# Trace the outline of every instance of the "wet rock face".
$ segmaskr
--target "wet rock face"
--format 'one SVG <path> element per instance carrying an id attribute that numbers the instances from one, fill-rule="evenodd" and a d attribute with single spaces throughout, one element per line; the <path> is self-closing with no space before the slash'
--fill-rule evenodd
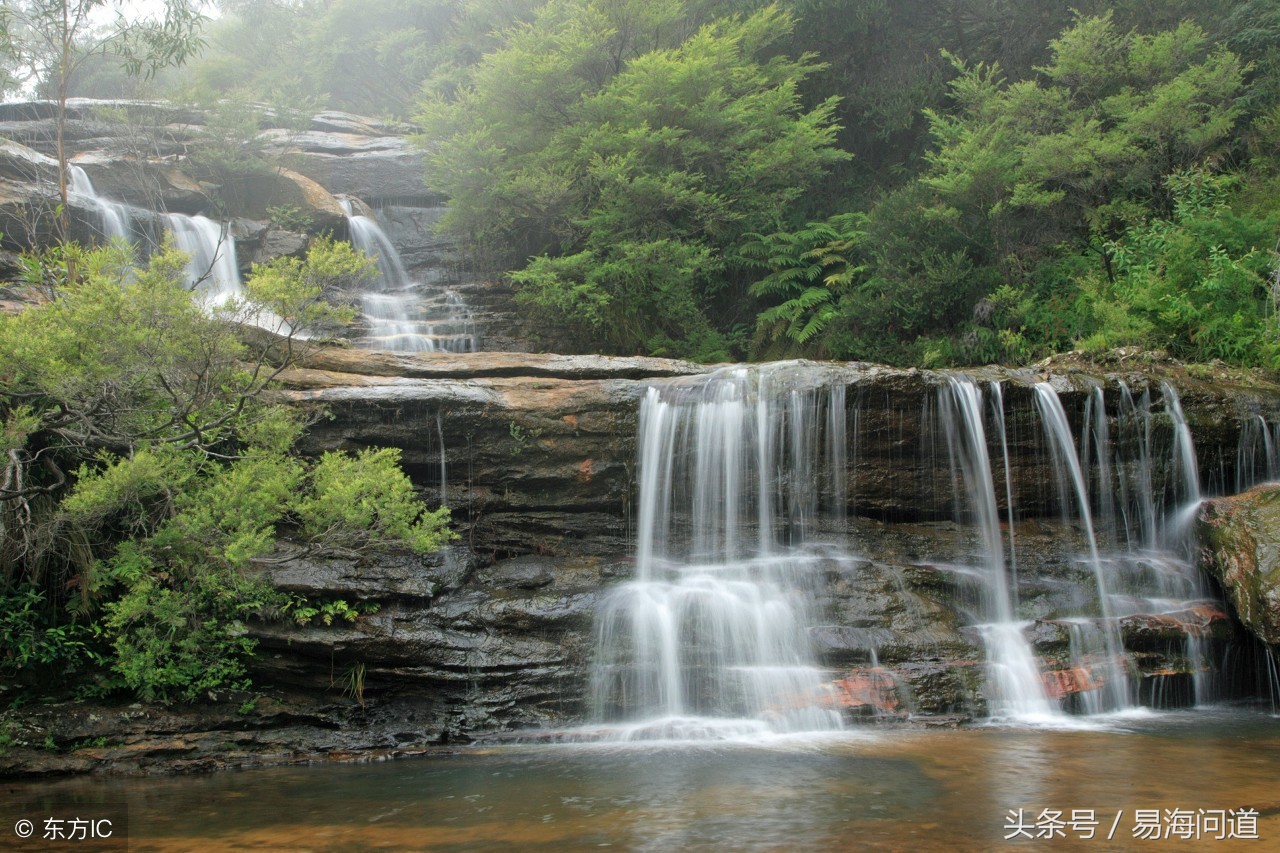
<path id="1" fill-rule="evenodd" d="M 333 417 L 316 423 L 306 440 L 308 452 L 376 446 L 399 446 L 416 482 L 432 500 L 440 497 L 442 459 L 446 498 L 466 536 L 495 555 L 617 553 L 635 522 L 628 515 L 634 495 L 639 402 L 649 387 L 707 373 L 711 368 L 657 359 L 486 353 L 401 355 L 327 349 L 316 354 L 288 375 L 284 398 L 298 404 L 325 406 Z M 948 374 L 857 365 L 845 368 L 849 453 L 845 490 L 850 515 L 896 521 L 948 521 L 957 518 L 957 491 L 936 401 Z M 995 464 L 995 492 L 1003 515 L 1009 493 L 1020 517 L 1056 517 L 1062 494 L 1031 399 L 1038 373 L 987 369 L 980 378 L 1003 381 L 1008 422 L 1009 481 L 1007 490 L 1002 465 Z M 1221 492 L 1233 482 L 1240 424 L 1270 401 L 1280 399 L 1280 389 L 1205 382 L 1178 378 L 1183 407 L 1195 435 L 1201 482 Z M 1152 489 L 1161 496 L 1172 491 L 1173 422 L 1157 407 L 1151 422 Z M 1055 376 L 1062 403 L 1078 435 L 1092 388 L 1117 376 L 1078 374 Z M 1136 397 L 1149 387 L 1158 398 L 1159 376 L 1128 374 L 1121 376 Z M 827 476 L 815 488 L 828 489 Z"/>
<path id="2" fill-rule="evenodd" d="M 1255 636 L 1273 646 L 1280 645 L 1280 485 L 1257 486 L 1243 494 L 1206 501 L 1201 508 L 1197 519 L 1202 545 L 1199 554 L 1200 567 L 1220 583 L 1239 621 Z"/>
<path id="3" fill-rule="evenodd" d="M 646 383 L 632 377 L 649 372 L 697 372 L 697 366 L 651 359 L 512 355 L 495 353 L 461 356 L 448 354 L 398 355 L 349 351 L 321 354 L 305 363 L 313 366 L 292 372 L 284 398 L 299 405 L 323 405 L 333 417 L 315 423 L 304 442 L 305 452 L 383 446 L 400 447 L 404 464 L 429 501 L 449 504 L 464 541 L 489 560 L 534 553 L 542 556 L 625 555 L 628 551 L 637 411 Z"/>
<path id="4" fill-rule="evenodd" d="M 254 627 L 263 645 L 262 678 L 321 690 L 331 671 L 363 663 L 370 697 L 419 697 L 437 710 L 443 737 L 456 739 L 509 729 L 562 726 L 587 719 L 595 609 L 611 587 L 633 577 L 638 405 L 649 386 L 695 381 L 710 368 L 661 360 L 498 353 L 406 355 L 322 349 L 288 374 L 281 397 L 298 406 L 324 406 L 332 417 L 317 421 L 306 440 L 306 452 L 384 445 L 401 447 L 407 468 L 428 501 L 450 505 L 460 539 L 446 554 L 375 561 L 275 566 L 265 570 L 276 585 L 316 598 L 339 597 L 379 604 L 378 612 L 336 627 L 273 624 Z M 982 564 L 983 537 L 959 521 L 945 438 L 938 432 L 937 395 L 948 374 L 849 365 L 845 370 L 850 436 L 847 524 L 826 515 L 814 521 L 813 540 L 844 538 L 848 545 L 823 557 L 807 582 L 815 613 L 807 634 L 817 662 L 839 687 L 833 700 L 849 717 L 913 714 L 960 720 L 985 714 L 985 648 L 974 624 L 981 594 L 972 568 Z M 1094 584 L 1081 525 L 1059 519 L 1059 491 L 1029 399 L 1040 374 L 990 370 L 1005 388 L 1017 549 L 1018 612 L 1027 641 L 1044 664 L 1046 693 L 1070 705 L 1078 692 L 1095 688 L 1102 671 L 1071 665 L 1071 614 L 1079 612 L 1081 591 Z M 1199 604 L 1185 612 L 1127 616 L 1119 629 L 1130 665 L 1148 695 L 1194 677 L 1184 649 L 1190 633 L 1217 649 L 1240 639 L 1224 613 Z M 1234 463 L 1238 425 L 1271 398 L 1271 390 L 1189 382 L 1180 385 L 1188 420 L 1195 422 L 1202 480 Z M 1052 378 L 1077 433 L 1093 386 L 1109 378 L 1079 373 Z M 1173 425 L 1156 417 L 1152 426 L 1153 455 L 1168 457 Z M 1158 386 L 1161 376 L 1124 374 L 1133 393 Z M 1153 489 L 1171 488 L 1168 471 L 1153 473 Z M 996 494 L 1005 502 L 1002 465 L 997 468 Z M 1099 539 L 1112 543 L 1118 532 L 1100 528 Z"/>
<path id="5" fill-rule="evenodd" d="M 350 622 L 339 620 L 329 626 L 316 619 L 305 625 L 282 621 L 255 624 L 251 631 L 260 644 L 254 680 L 264 685 L 323 694 L 359 667 L 363 698 L 372 704 L 421 702 L 436 710 L 437 739 L 459 740 L 484 731 L 552 726 L 583 718 L 595 604 L 605 578 L 619 571 L 598 558 L 547 558 L 528 556 L 485 565 L 468 547 L 456 545 L 432 556 L 386 556 L 364 564 L 338 560 L 263 564 L 257 570 L 276 587 L 319 602 L 341 599 L 373 611 Z"/>

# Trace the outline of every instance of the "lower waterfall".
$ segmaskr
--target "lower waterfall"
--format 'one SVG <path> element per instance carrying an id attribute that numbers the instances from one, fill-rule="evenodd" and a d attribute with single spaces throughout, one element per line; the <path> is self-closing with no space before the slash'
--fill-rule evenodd
<path id="1" fill-rule="evenodd" d="M 819 471 L 840 480 L 844 470 L 830 465 L 843 449 L 822 439 L 844 434 L 843 384 L 833 385 L 824 375 L 782 366 L 776 369 L 734 369 L 649 391 L 641 410 L 636 578 L 611 592 L 597 614 L 598 653 L 592 689 L 598 720 L 617 726 L 619 738 L 691 738 L 837 729 L 841 723 L 808 642 L 807 629 L 815 617 L 810 587 L 819 562 L 806 546 L 819 505 Z"/>
<path id="2" fill-rule="evenodd" d="M 653 383 L 644 398 L 639 416 L 635 577 L 607 592 L 596 613 L 596 652 L 590 688 L 592 718 L 602 737 L 618 739 L 691 739 L 832 730 L 843 726 L 850 691 L 900 693 L 883 705 L 910 710 L 913 700 L 880 665 L 875 641 L 865 647 L 867 666 L 852 672 L 824 662 L 811 639 L 831 618 L 822 610 L 824 574 L 878 555 L 855 552 L 863 519 L 856 490 L 861 445 L 857 367 L 796 362 L 721 369 L 707 375 Z M 1135 393 L 1121 381 L 1076 395 L 1070 415 L 1054 387 L 1033 377 L 983 384 L 960 374 L 938 373 L 936 400 L 926 400 L 918 423 L 931 434 L 933 479 L 953 482 L 951 508 L 962 535 L 950 552 L 921 555 L 922 564 L 950 578 L 963 628 L 985 652 L 982 716 L 1024 724 L 1063 725 L 1075 717 L 1117 713 L 1141 704 L 1201 704 L 1215 700 L 1215 658 L 1207 626 L 1221 608 L 1185 554 L 1186 522 L 1201 496 L 1193 437 L 1175 390 L 1167 384 Z M 1163 675 L 1140 669 L 1144 651 L 1125 644 L 1153 624 L 1183 635 L 1182 647 L 1169 652 L 1184 660 L 1189 687 L 1174 699 Z M 1054 578 L 1037 577 L 1013 530 L 1025 519 L 1053 518 L 1071 538 Z M 1259 425 L 1241 433 L 1240 472 L 1276 471 L 1271 424 L 1259 417 Z M 1014 488 L 1014 469 L 1031 458 L 1046 474 Z M 844 634 L 875 636 L 873 629 L 844 626 Z M 1010 462 L 1015 440 L 1021 461 Z"/>

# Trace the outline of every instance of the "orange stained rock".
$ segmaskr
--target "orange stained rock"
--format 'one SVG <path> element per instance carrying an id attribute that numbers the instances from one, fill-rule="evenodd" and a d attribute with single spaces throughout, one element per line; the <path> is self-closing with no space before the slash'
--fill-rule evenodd
<path id="1" fill-rule="evenodd" d="M 1089 670 L 1082 667 L 1075 667 L 1068 669 L 1042 672 L 1042 680 L 1047 694 L 1050 698 L 1059 699 L 1067 695 L 1101 688 L 1104 683 Z"/>
<path id="2" fill-rule="evenodd" d="M 836 690 L 835 705 L 842 708 L 859 708 L 872 707 L 879 711 L 894 712 L 900 710 L 901 705 L 896 690 L 896 681 L 892 673 L 880 667 L 868 667 L 850 671 L 845 677 L 834 682 Z"/>

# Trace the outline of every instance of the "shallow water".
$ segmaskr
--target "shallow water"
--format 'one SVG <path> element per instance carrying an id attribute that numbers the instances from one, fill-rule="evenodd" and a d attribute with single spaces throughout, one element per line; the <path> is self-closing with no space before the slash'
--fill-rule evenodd
<path id="1" fill-rule="evenodd" d="M 1280 719 L 1258 712 L 1212 709 L 1122 717 L 1073 730 L 991 726 L 957 731 L 871 728 L 818 737 L 777 737 L 752 743 L 511 746 L 469 749 L 459 754 L 368 765 L 335 765 L 224 772 L 200 777 L 132 779 L 90 778 L 51 783 L 0 785 L 8 800 L 38 798 L 54 803 L 128 801 L 131 850 L 580 850 L 610 847 L 631 850 L 982 850 L 1010 848 L 1173 850 L 1280 850 Z M 1180 826 L 1165 810 L 1235 810 L 1257 809 L 1256 840 L 1215 840 L 1216 832 L 1156 839 L 1134 837 L 1139 809 L 1159 809 L 1159 832 Z M 1044 810 L 1062 811 L 1065 827 L 1051 839 L 1005 840 L 1016 829 L 1009 812 L 1018 808 L 1032 836 L 1048 830 Z M 1092 810 L 1097 825 L 1090 840 L 1084 820 L 1071 826 L 1072 811 Z"/>

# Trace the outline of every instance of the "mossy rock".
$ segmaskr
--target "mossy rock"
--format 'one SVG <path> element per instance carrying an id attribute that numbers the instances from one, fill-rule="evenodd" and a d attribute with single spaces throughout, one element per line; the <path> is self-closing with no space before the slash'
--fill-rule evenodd
<path id="1" fill-rule="evenodd" d="M 1199 558 L 1200 567 L 1221 583 L 1229 601 L 1242 624 L 1253 634 L 1268 644 L 1280 646 L 1280 485 L 1269 484 L 1256 487 L 1239 495 L 1205 501 L 1198 518 L 1201 546 Z"/>

